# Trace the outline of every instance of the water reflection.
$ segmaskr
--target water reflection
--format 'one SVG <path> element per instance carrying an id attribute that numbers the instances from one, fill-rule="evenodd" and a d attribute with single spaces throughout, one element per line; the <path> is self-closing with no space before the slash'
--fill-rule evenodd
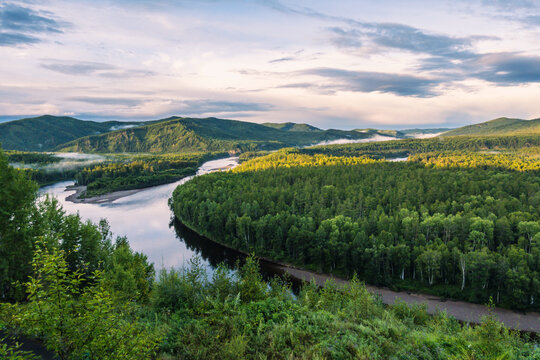
<path id="1" fill-rule="evenodd" d="M 216 268 L 221 262 L 233 270 L 238 264 L 242 264 L 247 255 L 235 250 L 219 244 L 199 235 L 174 218 L 171 222 L 171 225 L 175 230 L 179 241 L 185 244 L 188 249 L 199 256 L 210 269 Z M 286 274 L 282 267 L 269 261 L 260 260 L 259 263 L 262 275 L 265 280 L 269 280 L 276 276 L 282 277 Z M 288 280 L 292 282 L 294 293 L 298 291 L 301 281 L 288 277 Z"/>
<path id="2" fill-rule="evenodd" d="M 73 190 L 66 190 L 66 186 L 73 185 L 73 181 L 61 182 L 41 189 L 41 192 L 55 196 L 68 214 L 79 214 L 82 219 L 96 223 L 103 218 L 108 219 L 112 232 L 116 235 L 127 237 L 133 250 L 145 253 L 157 269 L 164 268 L 180 268 L 188 264 L 189 260 L 199 253 L 192 247 L 188 247 L 182 238 L 178 238 L 174 228 L 169 226 L 172 214 L 167 202 L 175 188 L 192 177 L 174 183 L 148 188 L 129 196 L 121 198 L 109 203 L 91 204 L 83 203 L 77 204 L 66 201 L 66 197 L 73 193 Z M 199 168 L 198 175 L 238 165 L 238 158 L 234 157 L 206 162 Z M 209 260 L 205 260 L 205 264 L 210 269 L 214 267 L 217 262 L 210 263 Z"/>

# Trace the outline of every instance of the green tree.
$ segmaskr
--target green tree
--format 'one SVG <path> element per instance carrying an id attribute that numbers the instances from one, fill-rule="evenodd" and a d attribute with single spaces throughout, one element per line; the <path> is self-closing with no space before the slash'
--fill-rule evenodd
<path id="1" fill-rule="evenodd" d="M 6 301 L 21 300 L 24 295 L 24 290 L 15 284 L 24 282 L 32 269 L 30 265 L 34 248 L 33 222 L 36 209 L 34 204 L 37 194 L 37 184 L 31 181 L 22 173 L 9 166 L 6 158 L 0 148 L 0 299 Z"/>
<path id="2" fill-rule="evenodd" d="M 124 315 L 128 308 L 117 308 L 110 294 L 102 284 L 100 271 L 95 271 L 89 279 L 91 285 L 83 287 L 83 278 L 81 272 L 70 272 L 63 251 L 54 249 L 50 251 L 41 244 L 36 250 L 32 263 L 34 274 L 25 285 L 28 296 L 28 303 L 8 306 L 7 311 L 11 314 L 13 323 L 28 334 L 35 334 L 42 338 L 48 349 L 53 351 L 62 359 L 116 359 L 151 358 L 154 352 L 157 338 L 137 326 L 136 322 L 129 321 Z"/>

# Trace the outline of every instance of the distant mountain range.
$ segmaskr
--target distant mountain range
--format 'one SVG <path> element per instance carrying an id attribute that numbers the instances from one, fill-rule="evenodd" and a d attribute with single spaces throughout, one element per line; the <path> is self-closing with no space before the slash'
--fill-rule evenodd
<path id="1" fill-rule="evenodd" d="M 333 129 L 323 130 L 308 124 L 294 123 L 267 123 L 259 124 L 240 121 L 211 118 L 194 118 L 172 117 L 155 121 L 134 122 L 108 121 L 104 122 L 86 121 L 73 118 L 46 115 L 38 117 L 23 119 L 0 123 L 0 143 L 3 149 L 31 151 L 70 151 L 92 153 L 143 152 L 157 153 L 166 152 L 226 151 L 271 150 L 289 146 L 305 146 L 324 142 L 329 143 L 339 140 L 352 141 L 365 141 L 369 139 L 391 139 L 418 138 L 436 136 L 469 136 L 512 135 L 540 133 L 540 119 L 526 120 L 503 118 L 451 130 L 443 128 L 429 129 L 389 130 L 371 129 L 339 130 Z"/>
<path id="2" fill-rule="evenodd" d="M 45 115 L 39 117 L 23 119 L 0 123 L 0 143 L 3 149 L 33 151 L 49 151 L 54 149 L 60 145 L 78 138 L 92 134 L 98 134 L 112 131 L 130 126 L 138 126 L 142 123 L 136 122 L 130 122 L 110 121 L 104 122 L 84 121 L 69 117 L 60 117 Z"/>
<path id="3" fill-rule="evenodd" d="M 478 124 L 470 125 L 455 129 L 446 132 L 441 136 L 487 136 L 494 135 L 492 136 L 509 135 L 523 135 L 540 134 L 540 119 L 527 120 L 502 117 L 500 118 Z"/>
<path id="4" fill-rule="evenodd" d="M 270 150 L 290 146 L 303 146 L 338 140 L 360 141 L 377 136 L 390 139 L 408 137 L 406 133 L 400 131 L 369 129 L 360 129 L 347 131 L 333 129 L 323 130 L 307 124 L 287 123 L 269 123 L 259 124 L 240 121 L 211 118 L 202 119 L 175 117 L 160 120 L 141 122 L 127 122 L 111 121 L 103 122 L 85 121 L 69 117 L 59 117 L 46 115 L 41 117 L 21 119 L 0 124 L 0 143 L 4 149 L 31 151 L 71 151 L 93 153 L 136 152 L 153 152 L 240 151 L 265 149 Z M 431 130 L 417 130 L 427 132 Z"/>

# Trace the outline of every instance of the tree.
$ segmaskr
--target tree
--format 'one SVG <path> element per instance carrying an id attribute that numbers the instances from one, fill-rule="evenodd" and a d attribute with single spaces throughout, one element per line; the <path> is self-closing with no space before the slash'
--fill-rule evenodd
<path id="1" fill-rule="evenodd" d="M 429 285 L 433 285 L 436 278 L 439 275 L 440 265 L 442 255 L 438 250 L 428 249 L 421 254 L 416 260 L 423 273 L 425 272 L 427 276 L 428 282 Z"/>
<path id="2" fill-rule="evenodd" d="M 90 279 L 91 285 L 84 287 L 82 274 L 78 271 L 70 272 L 63 251 L 54 249 L 50 251 L 40 242 L 31 263 L 34 274 L 25 285 L 28 296 L 28 303 L 8 306 L 7 310 L 12 316 L 12 321 L 26 332 L 40 335 L 48 349 L 53 351 L 62 359 L 80 358 L 89 359 L 117 359 L 150 358 L 154 352 L 157 341 L 156 337 L 124 318 L 123 312 L 117 309 L 110 294 L 102 284 L 102 273 L 95 270 Z"/>
<path id="3" fill-rule="evenodd" d="M 524 235 L 528 241 L 528 245 L 526 249 L 525 250 L 530 253 L 532 247 L 533 241 L 534 236 L 538 233 L 540 233 L 540 223 L 539 223 L 535 221 L 522 221 L 524 222 L 519 222 L 518 227 L 520 234 Z"/>
<path id="4" fill-rule="evenodd" d="M 37 194 L 37 184 L 26 178 L 24 174 L 9 166 L 6 158 L 0 148 L 0 299 L 7 301 L 22 300 L 24 293 L 23 289 L 14 285 L 25 281 L 31 270 L 30 264 L 34 248 L 33 233 L 33 220 L 36 209 L 34 204 Z"/>

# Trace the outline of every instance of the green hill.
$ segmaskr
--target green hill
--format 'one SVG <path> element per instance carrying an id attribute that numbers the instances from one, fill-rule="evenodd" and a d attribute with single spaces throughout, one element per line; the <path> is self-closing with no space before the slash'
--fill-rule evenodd
<path id="1" fill-rule="evenodd" d="M 521 135 L 540 134 L 540 119 L 527 120 L 508 118 L 503 117 L 478 124 L 470 125 L 448 131 L 440 136 L 468 136 L 509 135 Z"/>
<path id="2" fill-rule="evenodd" d="M 324 131 L 320 129 L 311 125 L 303 123 L 297 123 L 287 122 L 285 123 L 264 123 L 260 125 L 262 125 L 276 129 L 288 131 L 311 132 L 311 131 L 316 132 L 320 132 Z"/>
<path id="3" fill-rule="evenodd" d="M 121 122 L 117 121 L 99 122 L 79 120 L 71 117 L 60 117 L 48 115 L 38 117 L 16 120 L 3 123 L 0 124 L 0 143 L 2 148 L 11 150 L 34 151 L 49 151 L 55 148 L 59 145 L 84 136 L 108 132 L 117 128 L 125 126 L 132 126 L 142 124 L 135 122 Z"/>
<path id="4" fill-rule="evenodd" d="M 363 139 L 372 135 L 353 131 L 331 130 L 306 131 L 290 130 L 296 126 L 286 126 L 282 129 L 259 124 L 240 121 L 211 118 L 202 119 L 174 117 L 139 127 L 119 130 L 104 134 L 88 136 L 72 141 L 56 148 L 61 151 L 94 152 L 102 153 L 121 152 L 149 152 L 153 153 L 172 152 L 226 151 L 269 150 L 281 148 L 287 146 L 303 146 L 325 141 L 341 139 Z"/>

